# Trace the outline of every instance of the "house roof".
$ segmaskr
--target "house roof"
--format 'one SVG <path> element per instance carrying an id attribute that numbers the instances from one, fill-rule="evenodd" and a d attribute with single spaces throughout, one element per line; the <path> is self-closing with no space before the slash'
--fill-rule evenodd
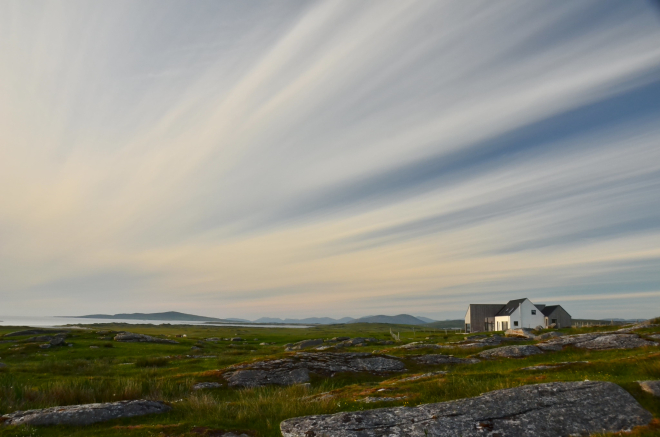
<path id="1" fill-rule="evenodd" d="M 514 312 L 527 298 L 521 298 L 523 299 L 518 299 L 509 301 L 496 315 L 497 316 L 507 316 Z"/>
<path id="2" fill-rule="evenodd" d="M 543 311 L 543 309 L 547 306 L 544 304 L 534 304 L 537 308 L 539 310 Z"/>
<path id="3" fill-rule="evenodd" d="M 544 315 L 548 316 L 557 309 L 561 305 L 550 305 L 552 306 L 547 306 L 545 307 L 541 310 Z"/>

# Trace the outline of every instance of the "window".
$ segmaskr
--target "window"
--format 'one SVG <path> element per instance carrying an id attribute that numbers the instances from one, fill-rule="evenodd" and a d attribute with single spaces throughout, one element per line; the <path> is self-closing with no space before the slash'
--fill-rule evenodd
<path id="1" fill-rule="evenodd" d="M 536 310 L 531 310 L 531 314 L 534 315 L 536 315 Z"/>
<path id="2" fill-rule="evenodd" d="M 518 326 L 518 321 L 514 321 L 514 326 Z"/>

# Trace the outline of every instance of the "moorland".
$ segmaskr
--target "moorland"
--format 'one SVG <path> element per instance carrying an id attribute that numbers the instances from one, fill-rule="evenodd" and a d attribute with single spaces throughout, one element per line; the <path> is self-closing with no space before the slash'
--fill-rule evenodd
<path id="1" fill-rule="evenodd" d="M 254 436 L 280 436 L 280 421 L 293 417 L 395 406 L 409 406 L 472 397 L 488 391 L 554 381 L 611 381 L 624 388 L 655 418 L 651 425 L 634 431 L 635 436 L 660 435 L 660 400 L 641 389 L 637 381 L 660 379 L 660 346 L 648 346 L 630 349 L 586 350 L 570 346 L 557 351 L 516 358 L 483 359 L 476 363 L 453 363 L 426 365 L 412 358 L 421 355 L 439 353 L 464 358 L 498 346 L 485 343 L 481 346 L 465 347 L 466 335 L 438 329 L 402 325 L 368 324 L 322 325 L 302 329 L 184 325 L 143 325 L 110 323 L 78 326 L 68 330 L 63 346 L 45 347 L 33 334 L 6 336 L 26 327 L 0 327 L 0 381 L 0 415 L 22 410 L 57 406 L 137 399 L 162 400 L 173 407 L 168 413 L 115 420 L 82 427 L 68 426 L 0 426 L 0 436 L 213 436 L 228 431 Z M 286 386 L 270 386 L 247 388 L 229 387 L 222 374 L 231 365 L 287 357 L 297 352 L 285 352 L 286 346 L 307 339 L 324 339 L 329 346 L 335 337 L 366 338 L 371 340 L 319 352 L 388 354 L 405 363 L 405 371 L 386 374 L 363 372 L 338 372 L 331 375 L 311 374 L 309 383 Z M 119 332 L 137 333 L 178 342 L 174 344 L 120 342 L 113 340 Z M 566 335 L 617 330 L 617 325 L 554 330 Z M 635 331 L 642 339 L 660 333 L 660 326 L 647 326 Z M 219 382 L 221 387 L 197 390 L 192 388 L 199 382 Z M 539 340 L 521 339 L 514 344 L 534 344 Z M 538 365 L 550 365 L 540 370 L 527 369 Z M 442 345 L 442 351 L 423 345 Z M 399 341 L 394 341 L 391 332 L 399 333 Z M 553 368 L 552 363 L 572 363 Z M 415 342 L 419 344 L 405 348 L 399 347 Z"/>

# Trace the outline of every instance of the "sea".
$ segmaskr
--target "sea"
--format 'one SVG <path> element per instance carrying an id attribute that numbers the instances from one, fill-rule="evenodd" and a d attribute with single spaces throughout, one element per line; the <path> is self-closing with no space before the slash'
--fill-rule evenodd
<path id="1" fill-rule="evenodd" d="M 262 328 L 308 328 L 312 326 L 306 325 L 264 324 L 230 323 L 211 323 L 195 321 L 167 320 L 148 320 L 126 319 L 105 319 L 85 318 L 50 316 L 10 316 L 0 315 L 0 326 L 40 327 L 44 328 L 49 327 L 60 327 L 64 325 L 75 325 L 82 324 L 86 325 L 99 323 L 104 324 L 112 323 L 143 324 L 160 325 L 164 324 L 179 325 L 223 326 Z"/>

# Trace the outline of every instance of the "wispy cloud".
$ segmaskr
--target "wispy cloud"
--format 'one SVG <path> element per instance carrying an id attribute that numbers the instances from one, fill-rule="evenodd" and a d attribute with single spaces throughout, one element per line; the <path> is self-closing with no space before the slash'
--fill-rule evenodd
<path id="1" fill-rule="evenodd" d="M 570 311 L 581 316 L 651 316 L 648 309 L 658 305 L 660 222 L 660 127 L 660 24 L 650 1 L 474 2 L 196 2 L 193 6 L 172 1 L 68 3 L 7 1 L 0 4 L 0 298 L 11 312 L 39 314 L 167 309 L 176 308 L 218 316 L 356 315 L 407 311 L 441 318 L 459 316 L 468 300 L 504 301 L 514 297 L 565 300 Z M 644 304 L 608 305 L 617 296 L 628 296 Z"/>

